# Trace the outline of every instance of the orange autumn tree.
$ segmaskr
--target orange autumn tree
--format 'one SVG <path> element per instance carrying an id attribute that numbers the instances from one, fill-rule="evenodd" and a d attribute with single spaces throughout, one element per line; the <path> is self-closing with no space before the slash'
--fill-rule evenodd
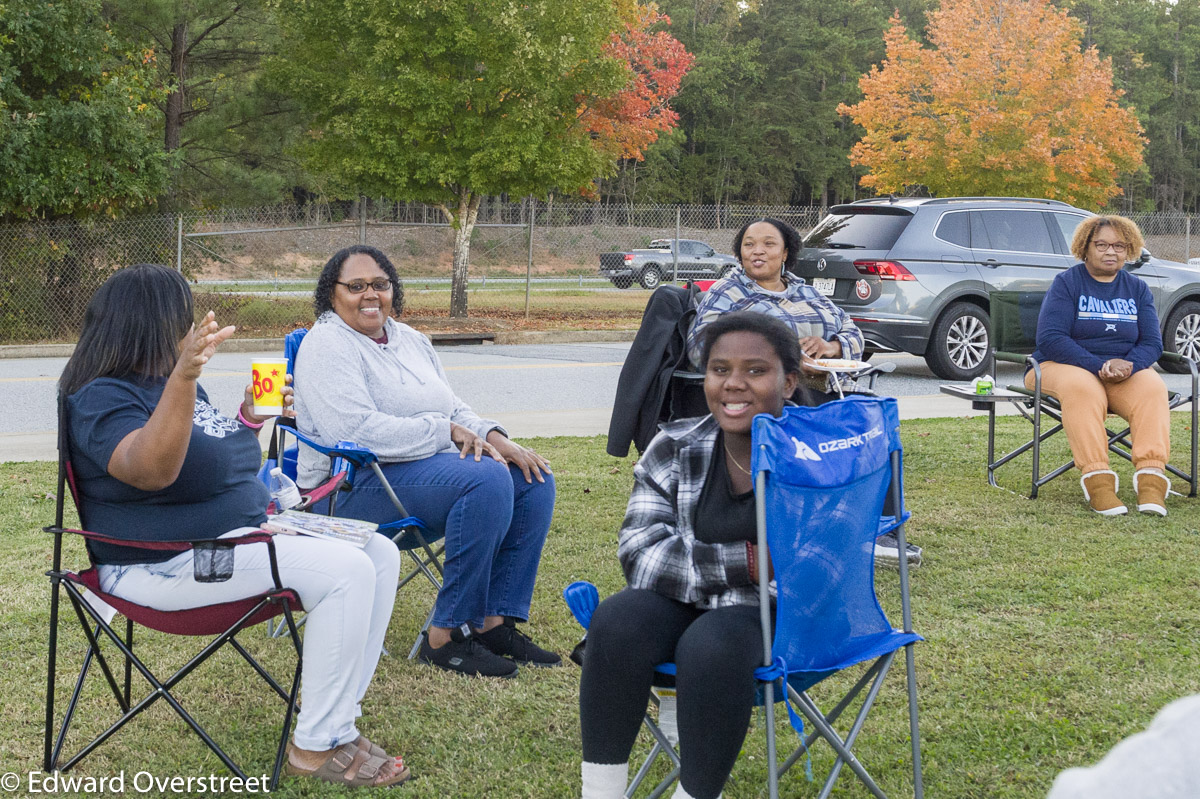
<path id="1" fill-rule="evenodd" d="M 617 159 L 642 159 L 646 148 L 656 141 L 660 133 L 667 133 L 677 125 L 678 114 L 668 105 L 678 92 L 683 78 L 695 59 L 681 43 L 664 30 L 650 31 L 661 23 L 669 25 L 671 20 L 652 3 L 643 6 L 626 0 L 617 4 L 623 23 L 623 29 L 613 33 L 605 48 L 605 54 L 614 57 L 628 66 L 628 84 L 612 97 L 594 99 L 581 110 L 581 117 L 599 150 Z"/>
<path id="2" fill-rule="evenodd" d="M 864 99 L 853 106 L 841 105 L 838 110 L 865 129 L 865 136 L 851 149 L 850 161 L 869 170 L 860 183 L 879 192 L 902 192 L 906 186 L 923 185 L 935 195 L 1028 196 L 1058 199 L 1089 208 L 1100 208 L 1121 191 L 1116 178 L 1142 166 L 1143 131 L 1132 111 L 1118 105 L 1110 61 L 1099 57 L 1094 47 L 1081 50 L 1081 24 L 1044 0 L 943 0 L 940 9 L 930 14 L 927 48 L 910 38 L 896 14 L 885 37 L 886 59 L 859 79 Z"/>

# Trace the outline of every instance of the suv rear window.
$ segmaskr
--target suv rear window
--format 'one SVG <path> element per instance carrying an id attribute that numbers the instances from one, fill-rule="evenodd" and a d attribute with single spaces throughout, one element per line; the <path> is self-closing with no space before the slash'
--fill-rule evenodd
<path id="1" fill-rule="evenodd" d="M 805 239 L 804 246 L 816 248 L 889 250 L 912 218 L 911 215 L 857 213 L 853 214 L 830 214 Z"/>

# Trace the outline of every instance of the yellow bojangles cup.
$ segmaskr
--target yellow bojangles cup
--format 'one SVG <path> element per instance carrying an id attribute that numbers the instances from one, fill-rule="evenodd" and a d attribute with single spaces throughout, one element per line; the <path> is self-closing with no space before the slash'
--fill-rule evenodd
<path id="1" fill-rule="evenodd" d="M 286 359 L 252 362 L 253 412 L 258 417 L 282 415 L 282 388 L 284 387 L 287 364 Z"/>

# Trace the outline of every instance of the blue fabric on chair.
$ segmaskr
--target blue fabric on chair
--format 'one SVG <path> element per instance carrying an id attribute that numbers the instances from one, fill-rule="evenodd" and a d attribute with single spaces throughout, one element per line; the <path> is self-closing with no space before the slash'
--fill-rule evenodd
<path id="1" fill-rule="evenodd" d="M 788 407 L 778 420 L 762 414 L 754 420 L 752 472 L 767 471 L 766 515 L 768 546 L 777 575 L 786 574 L 788 579 L 780 581 L 773 655 L 786 663 L 789 673 L 836 671 L 922 639 L 919 635 L 892 628 L 878 602 L 873 587 L 875 538 L 879 531 L 882 508 L 891 478 L 890 454 L 900 449 L 897 407 L 894 399 L 855 396 L 814 408 Z"/>

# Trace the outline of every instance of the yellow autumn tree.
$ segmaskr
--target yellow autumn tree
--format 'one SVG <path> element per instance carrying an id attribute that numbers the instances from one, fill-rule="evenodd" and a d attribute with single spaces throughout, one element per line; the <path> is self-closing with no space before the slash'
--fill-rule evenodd
<path id="1" fill-rule="evenodd" d="M 1110 60 L 1100 58 L 1094 48 L 1081 49 L 1081 24 L 1045 0 L 943 0 L 940 9 L 930 14 L 927 48 L 909 37 L 897 14 L 885 36 L 886 59 L 859 79 L 864 99 L 853 106 L 841 105 L 838 110 L 865 129 L 865 136 L 851 148 L 850 161 L 869 170 L 860 183 L 879 192 L 901 192 L 908 186 L 923 185 L 936 195 L 1031 196 L 1062 200 L 1096 210 L 1121 191 L 1116 179 L 1142 166 L 1143 131 L 1132 111 L 1117 104 L 1122 92 L 1114 88 Z"/>

